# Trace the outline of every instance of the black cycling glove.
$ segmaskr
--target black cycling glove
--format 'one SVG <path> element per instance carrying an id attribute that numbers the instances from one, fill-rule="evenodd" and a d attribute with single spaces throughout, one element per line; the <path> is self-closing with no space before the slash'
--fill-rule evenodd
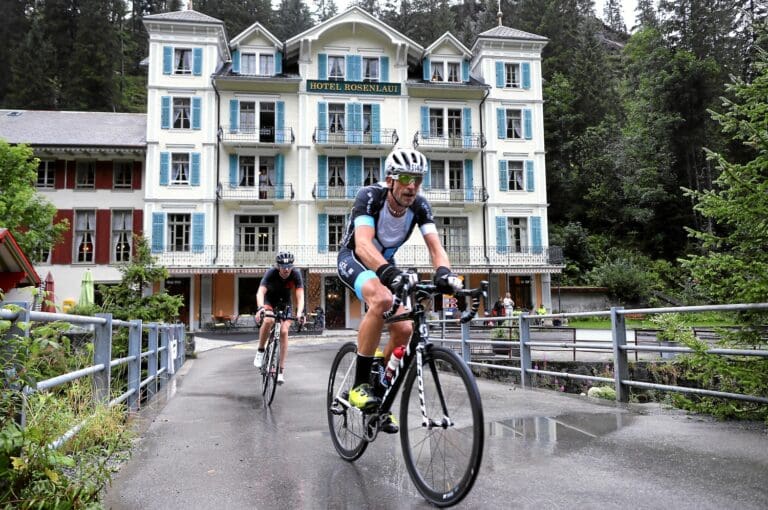
<path id="1" fill-rule="evenodd" d="M 375 271 L 380 280 L 393 294 L 397 294 L 409 280 L 408 274 L 405 272 L 400 270 L 393 265 L 386 262 Z"/>
<path id="2" fill-rule="evenodd" d="M 445 266 L 439 266 L 435 272 L 433 279 L 433 283 L 435 284 L 438 291 L 444 294 L 453 294 L 457 291 L 463 289 L 463 282 L 458 276 Z"/>

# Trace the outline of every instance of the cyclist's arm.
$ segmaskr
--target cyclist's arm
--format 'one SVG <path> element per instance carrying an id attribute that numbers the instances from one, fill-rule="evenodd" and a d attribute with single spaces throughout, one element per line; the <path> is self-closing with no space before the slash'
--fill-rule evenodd
<path id="1" fill-rule="evenodd" d="M 359 225 L 355 227 L 355 254 L 360 261 L 368 268 L 374 271 L 387 262 L 376 247 L 373 242 L 375 231 L 374 227 L 366 225 Z"/>
<path id="2" fill-rule="evenodd" d="M 441 266 L 443 266 L 450 269 L 450 262 L 446 252 L 437 234 L 433 233 L 429 233 L 423 236 L 429 252 L 433 267 L 436 269 Z"/>
<path id="3" fill-rule="evenodd" d="M 297 319 L 303 317 L 304 311 L 304 288 L 296 288 L 295 293 L 297 304 L 296 312 L 295 315 Z"/>
<path id="4" fill-rule="evenodd" d="M 266 287 L 262 285 L 259 288 L 256 295 L 257 308 L 261 308 L 264 306 L 265 296 L 267 291 Z"/>

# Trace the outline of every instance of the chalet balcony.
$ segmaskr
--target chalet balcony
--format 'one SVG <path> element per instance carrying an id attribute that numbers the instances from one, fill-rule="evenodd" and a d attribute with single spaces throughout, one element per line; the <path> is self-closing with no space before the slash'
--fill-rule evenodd
<path id="1" fill-rule="evenodd" d="M 315 183 L 312 193 L 313 198 L 319 201 L 339 202 L 344 203 L 353 201 L 362 186 L 331 186 L 323 184 Z"/>
<path id="2" fill-rule="evenodd" d="M 257 187 L 243 186 L 232 186 L 228 184 L 224 184 L 219 186 L 218 194 L 220 199 L 226 201 L 230 201 L 260 203 L 270 203 L 289 202 L 294 199 L 295 193 L 292 184 L 287 184 Z"/>
<path id="3" fill-rule="evenodd" d="M 477 133 L 450 135 L 440 135 L 418 131 L 414 135 L 413 142 L 413 146 L 423 152 L 447 152 L 476 153 L 486 146 L 486 142 L 485 138 L 482 134 Z"/>
<path id="4" fill-rule="evenodd" d="M 225 146 L 240 147 L 282 147 L 289 146 L 295 143 L 295 137 L 292 127 L 279 129 L 274 127 L 248 127 L 240 126 L 238 129 L 220 128 L 219 133 L 220 140 Z"/>
<path id="5" fill-rule="evenodd" d="M 421 193 L 427 198 L 431 205 L 449 205 L 464 206 L 468 204 L 482 204 L 488 200 L 488 193 L 486 187 L 473 187 L 445 190 L 447 189 L 435 189 L 423 187 Z"/>
<path id="6" fill-rule="evenodd" d="M 323 147 L 351 147 L 388 149 L 397 144 L 399 137 L 395 129 L 383 129 L 371 131 L 357 130 L 339 130 L 315 128 L 312 137 L 313 142 L 317 145 Z"/>

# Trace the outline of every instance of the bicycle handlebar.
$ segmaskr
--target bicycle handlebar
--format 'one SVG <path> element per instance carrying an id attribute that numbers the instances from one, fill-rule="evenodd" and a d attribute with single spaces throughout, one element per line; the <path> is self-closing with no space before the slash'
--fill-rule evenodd
<path id="1" fill-rule="evenodd" d="M 300 318 L 290 315 L 285 314 L 284 312 L 280 311 L 276 313 L 274 312 L 270 312 L 266 310 L 263 310 L 260 312 L 261 318 L 260 322 L 266 317 L 275 318 L 278 320 L 283 321 L 287 320 L 296 321 L 301 320 Z M 301 317 L 306 320 L 306 316 Z"/>

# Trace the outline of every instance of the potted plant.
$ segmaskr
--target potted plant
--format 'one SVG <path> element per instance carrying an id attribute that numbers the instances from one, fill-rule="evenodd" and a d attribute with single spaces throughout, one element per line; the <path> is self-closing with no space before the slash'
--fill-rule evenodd
<path id="1" fill-rule="evenodd" d="M 519 345 L 510 345 L 510 342 L 519 341 L 519 333 L 518 322 L 515 320 L 505 320 L 496 327 L 492 329 L 490 335 L 493 341 L 492 346 L 493 353 L 495 354 L 513 357 L 519 357 L 520 354 Z"/>

